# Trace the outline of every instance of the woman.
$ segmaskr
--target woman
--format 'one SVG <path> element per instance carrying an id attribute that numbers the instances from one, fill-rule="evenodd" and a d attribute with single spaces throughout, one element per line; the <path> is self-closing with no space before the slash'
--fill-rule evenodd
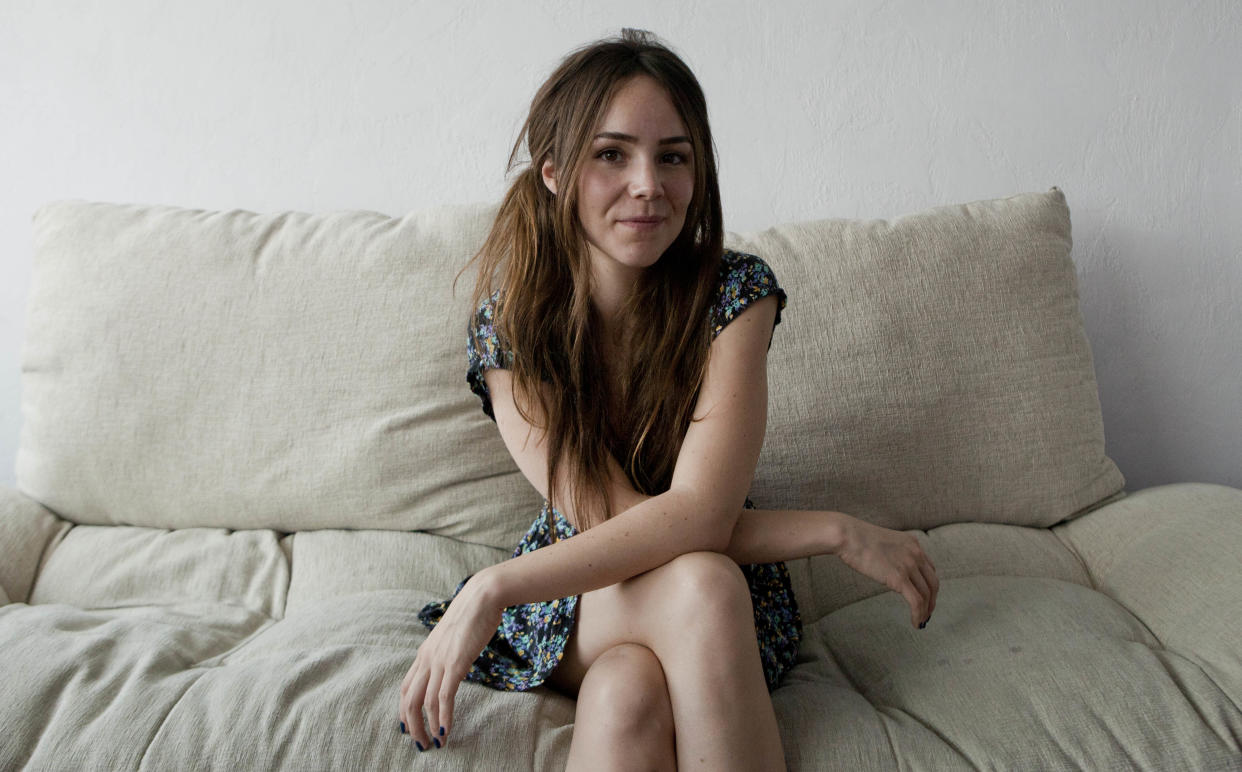
<path id="1" fill-rule="evenodd" d="M 482 250 L 468 350 L 468 380 L 522 472 L 545 497 L 545 505 L 511 559 L 463 579 L 450 601 L 428 604 L 419 616 L 432 629 L 401 684 L 399 719 L 421 750 L 442 746 L 451 732 L 456 691 L 464 678 L 496 688 L 524 690 L 545 683 L 578 699 L 568 769 L 599 768 L 603 762 L 634 768 L 784 769 L 783 751 L 769 692 L 795 661 L 802 626 L 783 560 L 832 552 L 857 570 L 904 594 L 919 628 L 933 611 L 939 580 L 915 538 L 836 513 L 755 511 L 746 497 L 763 441 L 767 404 L 766 353 L 786 298 L 768 266 L 756 256 L 725 251 L 714 152 L 702 89 L 683 61 L 648 34 L 626 29 L 620 38 L 598 41 L 569 55 L 538 91 L 510 159 L 510 169 L 525 142 L 531 160 L 510 187 Z"/>

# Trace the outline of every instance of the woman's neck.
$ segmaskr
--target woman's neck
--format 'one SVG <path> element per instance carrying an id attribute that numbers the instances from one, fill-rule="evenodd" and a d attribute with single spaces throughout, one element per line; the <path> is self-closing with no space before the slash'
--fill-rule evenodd
<path id="1" fill-rule="evenodd" d="M 592 260 L 592 285 L 591 292 L 592 304 L 602 320 L 605 332 L 612 336 L 618 332 L 620 311 L 629 295 L 642 276 L 644 269 L 625 266 L 609 260 Z"/>

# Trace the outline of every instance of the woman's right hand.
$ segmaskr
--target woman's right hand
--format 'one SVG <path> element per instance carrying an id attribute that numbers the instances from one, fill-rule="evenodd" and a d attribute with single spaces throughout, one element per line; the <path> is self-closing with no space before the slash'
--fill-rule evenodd
<path id="1" fill-rule="evenodd" d="M 848 517 L 843 523 L 843 545 L 837 554 L 845 564 L 902 595 L 910 605 L 913 625 L 917 628 L 925 625 L 935 607 L 939 584 L 935 568 L 916 537 L 911 534 L 874 525 L 858 518 Z"/>
<path id="2" fill-rule="evenodd" d="M 501 620 L 503 608 L 495 605 L 486 589 L 487 581 L 480 572 L 471 577 L 453 599 L 444 614 L 420 647 L 401 685 L 399 704 L 399 718 L 411 736 L 425 750 L 444 745 L 452 728 L 455 695 L 473 663 L 496 632 Z"/>

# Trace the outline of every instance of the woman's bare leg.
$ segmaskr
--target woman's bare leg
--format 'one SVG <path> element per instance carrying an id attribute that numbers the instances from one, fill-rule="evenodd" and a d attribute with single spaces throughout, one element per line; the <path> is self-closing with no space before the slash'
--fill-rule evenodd
<path id="1" fill-rule="evenodd" d="M 563 659 L 550 680 L 564 690 L 584 682 L 589 668 L 604 652 L 622 643 L 640 643 L 653 651 L 664 669 L 675 725 L 678 769 L 747 770 L 784 770 L 785 764 L 775 714 L 763 675 L 748 586 L 737 562 L 717 552 L 691 552 L 631 579 L 581 595 L 576 622 Z"/>
<path id="2" fill-rule="evenodd" d="M 658 659 L 651 650 L 641 645 L 626 643 L 608 649 L 591 664 L 578 690 L 574 729 L 566 770 L 587 772 L 633 770 L 637 772 L 676 772 L 674 720 L 664 674 Z"/>

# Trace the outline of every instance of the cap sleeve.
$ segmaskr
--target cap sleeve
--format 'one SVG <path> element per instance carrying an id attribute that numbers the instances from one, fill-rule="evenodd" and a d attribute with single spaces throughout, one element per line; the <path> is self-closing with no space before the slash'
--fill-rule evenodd
<path id="1" fill-rule="evenodd" d="M 513 369 L 513 353 L 494 328 L 494 321 L 499 300 L 499 290 L 482 302 L 468 324 L 467 339 L 467 379 L 470 389 L 481 399 L 483 412 L 495 421 L 493 407 L 483 374 L 486 369 Z"/>
<path id="2" fill-rule="evenodd" d="M 780 287 L 770 266 L 759 256 L 726 250 L 722 258 L 717 298 L 712 308 L 712 335 L 713 339 L 734 319 L 754 302 L 769 295 L 775 295 L 779 298 L 774 327 L 781 322 L 781 311 L 787 306 L 786 292 Z"/>

